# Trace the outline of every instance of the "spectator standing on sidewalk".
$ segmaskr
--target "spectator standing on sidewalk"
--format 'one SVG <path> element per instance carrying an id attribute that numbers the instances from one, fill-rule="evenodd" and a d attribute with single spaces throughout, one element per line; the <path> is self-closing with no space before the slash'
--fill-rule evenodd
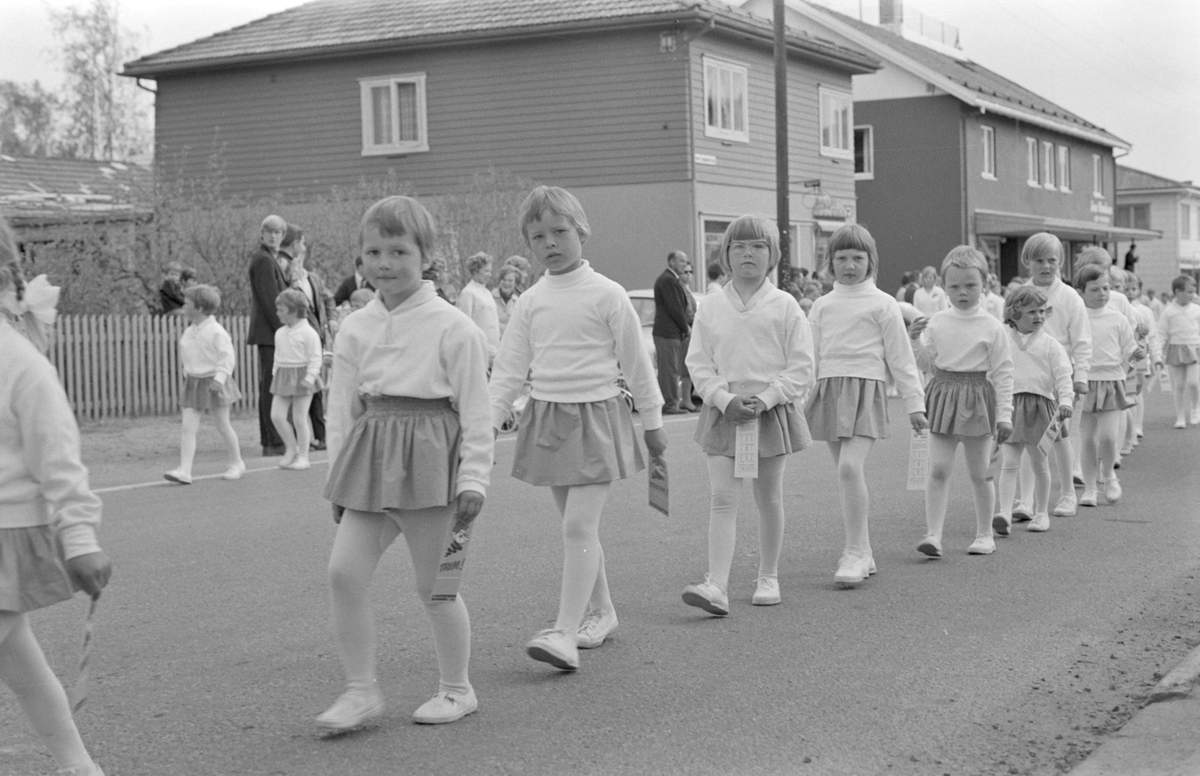
<path id="1" fill-rule="evenodd" d="M 332 362 L 332 346 L 338 323 L 333 300 L 320 274 L 306 269 L 307 247 L 303 232 L 299 227 L 288 225 L 280 250 L 280 256 L 288 256 L 287 275 L 291 286 L 302 292 L 308 305 L 306 317 L 310 325 L 318 334 L 323 354 L 323 360 L 320 374 L 322 384 L 328 385 L 328 368 Z M 326 446 L 325 421 L 325 403 L 322 391 L 315 391 L 309 409 L 309 416 L 313 431 L 312 446 L 313 450 L 324 450 Z"/>
<path id="2" fill-rule="evenodd" d="M 333 300 L 335 306 L 340 306 L 349 302 L 352 294 L 356 291 L 362 289 L 374 290 L 373 285 L 362 273 L 362 259 L 359 255 L 354 262 L 354 272 L 343 280 L 334 293 Z"/>
<path id="3" fill-rule="evenodd" d="M 284 454 L 284 446 L 269 415 L 273 398 L 270 390 L 274 363 L 275 332 L 281 325 L 275 306 L 276 299 L 281 291 L 289 286 L 284 270 L 276 258 L 287 227 L 286 222 L 279 215 L 270 215 L 262 222 L 260 242 L 251 255 L 248 268 L 252 307 L 251 321 L 247 342 L 257 348 L 259 367 L 259 390 L 258 407 L 260 438 L 264 456 L 278 456 Z"/>
<path id="4" fill-rule="evenodd" d="M 690 328 L 687 322 L 687 297 L 681 282 L 683 268 L 687 265 L 687 255 L 681 251 L 671 251 L 667 258 L 667 267 L 657 279 L 654 286 L 655 318 L 652 333 L 655 346 L 658 372 L 658 381 L 665 403 L 662 414 L 679 414 L 688 412 L 681 406 L 679 381 L 683 356 L 683 342 L 688 335 Z"/>

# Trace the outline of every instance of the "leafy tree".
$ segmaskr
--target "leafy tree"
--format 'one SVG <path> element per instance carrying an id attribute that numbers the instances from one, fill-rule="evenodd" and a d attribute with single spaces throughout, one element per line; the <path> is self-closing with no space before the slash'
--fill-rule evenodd
<path id="1" fill-rule="evenodd" d="M 57 144 L 54 135 L 55 113 L 58 107 L 58 101 L 54 94 L 43 89 L 38 81 L 25 85 L 10 81 L 0 81 L 0 153 L 18 156 L 47 156 L 55 153 Z"/>

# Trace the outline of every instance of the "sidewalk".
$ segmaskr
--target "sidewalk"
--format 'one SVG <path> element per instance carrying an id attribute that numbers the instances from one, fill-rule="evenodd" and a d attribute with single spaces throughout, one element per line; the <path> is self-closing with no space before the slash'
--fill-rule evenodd
<path id="1" fill-rule="evenodd" d="M 1200 691 L 1196 688 L 1200 680 L 1200 647 L 1196 647 L 1156 685 L 1144 707 L 1124 726 L 1085 760 L 1069 772 L 1069 776 L 1197 776 L 1200 772 Z"/>

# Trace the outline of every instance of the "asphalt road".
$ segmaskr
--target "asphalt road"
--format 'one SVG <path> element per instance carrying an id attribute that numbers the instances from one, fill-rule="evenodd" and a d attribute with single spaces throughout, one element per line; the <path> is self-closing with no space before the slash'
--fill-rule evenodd
<path id="1" fill-rule="evenodd" d="M 1200 551 L 1200 428 L 1172 431 L 1169 398 L 1154 394 L 1147 417 L 1147 439 L 1123 467 L 1124 501 L 1053 521 L 1046 535 L 1017 530 L 988 558 L 965 554 L 974 533 L 969 492 L 960 460 L 947 523 L 944 560 L 929 561 L 914 550 L 923 533 L 923 494 L 904 490 L 908 438 L 899 404 L 891 407 L 896 436 L 878 444 L 868 463 L 877 576 L 856 590 L 838 590 L 831 579 L 843 541 L 834 470 L 823 444 L 790 458 L 786 478 L 787 534 L 781 568 L 782 606 L 751 607 L 757 548 L 757 520 L 748 489 L 744 496 L 728 619 L 712 619 L 680 602 L 681 587 L 702 577 L 706 562 L 707 478 L 693 435 L 695 416 L 669 420 L 672 514 L 667 518 L 647 508 L 645 475 L 615 485 L 600 527 L 621 627 L 605 647 L 584 653 L 581 671 L 567 676 L 525 657 L 523 643 L 555 617 L 561 569 L 560 525 L 548 492 L 509 478 L 512 439 L 501 438 L 491 493 L 476 529 L 463 591 L 473 620 L 472 676 L 481 711 L 453 725 L 430 727 L 412 725 L 409 714 L 436 691 L 436 667 L 427 622 L 412 590 L 407 552 L 397 544 L 381 564 L 373 587 L 379 622 L 379 671 L 389 708 L 380 724 L 343 736 L 324 736 L 311 722 L 341 691 L 341 672 L 328 630 L 325 568 L 334 528 L 320 494 L 325 466 L 305 472 L 259 471 L 233 483 L 209 479 L 188 487 L 159 485 L 107 491 L 102 542 L 118 567 L 97 614 L 91 697 L 78 717 L 82 733 L 109 776 L 273 774 L 1053 774 L 1080 760 L 1136 709 L 1138 696 L 1197 642 Z M 39 775 L 55 771 L 8 693 L 0 693 L 0 774 Z M 73 676 L 86 603 L 79 600 L 36 613 L 34 627 L 60 675 Z M 155 480 L 162 465 L 127 483 Z"/>

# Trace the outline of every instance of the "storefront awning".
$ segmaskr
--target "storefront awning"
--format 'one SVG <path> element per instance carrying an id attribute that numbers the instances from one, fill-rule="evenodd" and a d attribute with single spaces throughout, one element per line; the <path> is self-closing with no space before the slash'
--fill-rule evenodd
<path id="1" fill-rule="evenodd" d="M 820 230 L 824 232 L 832 233 L 846 224 L 848 221 L 838 221 L 819 219 L 815 219 L 815 223 Z"/>
<path id="2" fill-rule="evenodd" d="M 977 209 L 975 213 L 975 230 L 978 235 L 1029 236 L 1038 232 L 1049 232 L 1063 239 L 1074 240 L 1098 240 L 1105 241 L 1161 239 L 1162 231 L 1121 227 L 1093 222 Z"/>

